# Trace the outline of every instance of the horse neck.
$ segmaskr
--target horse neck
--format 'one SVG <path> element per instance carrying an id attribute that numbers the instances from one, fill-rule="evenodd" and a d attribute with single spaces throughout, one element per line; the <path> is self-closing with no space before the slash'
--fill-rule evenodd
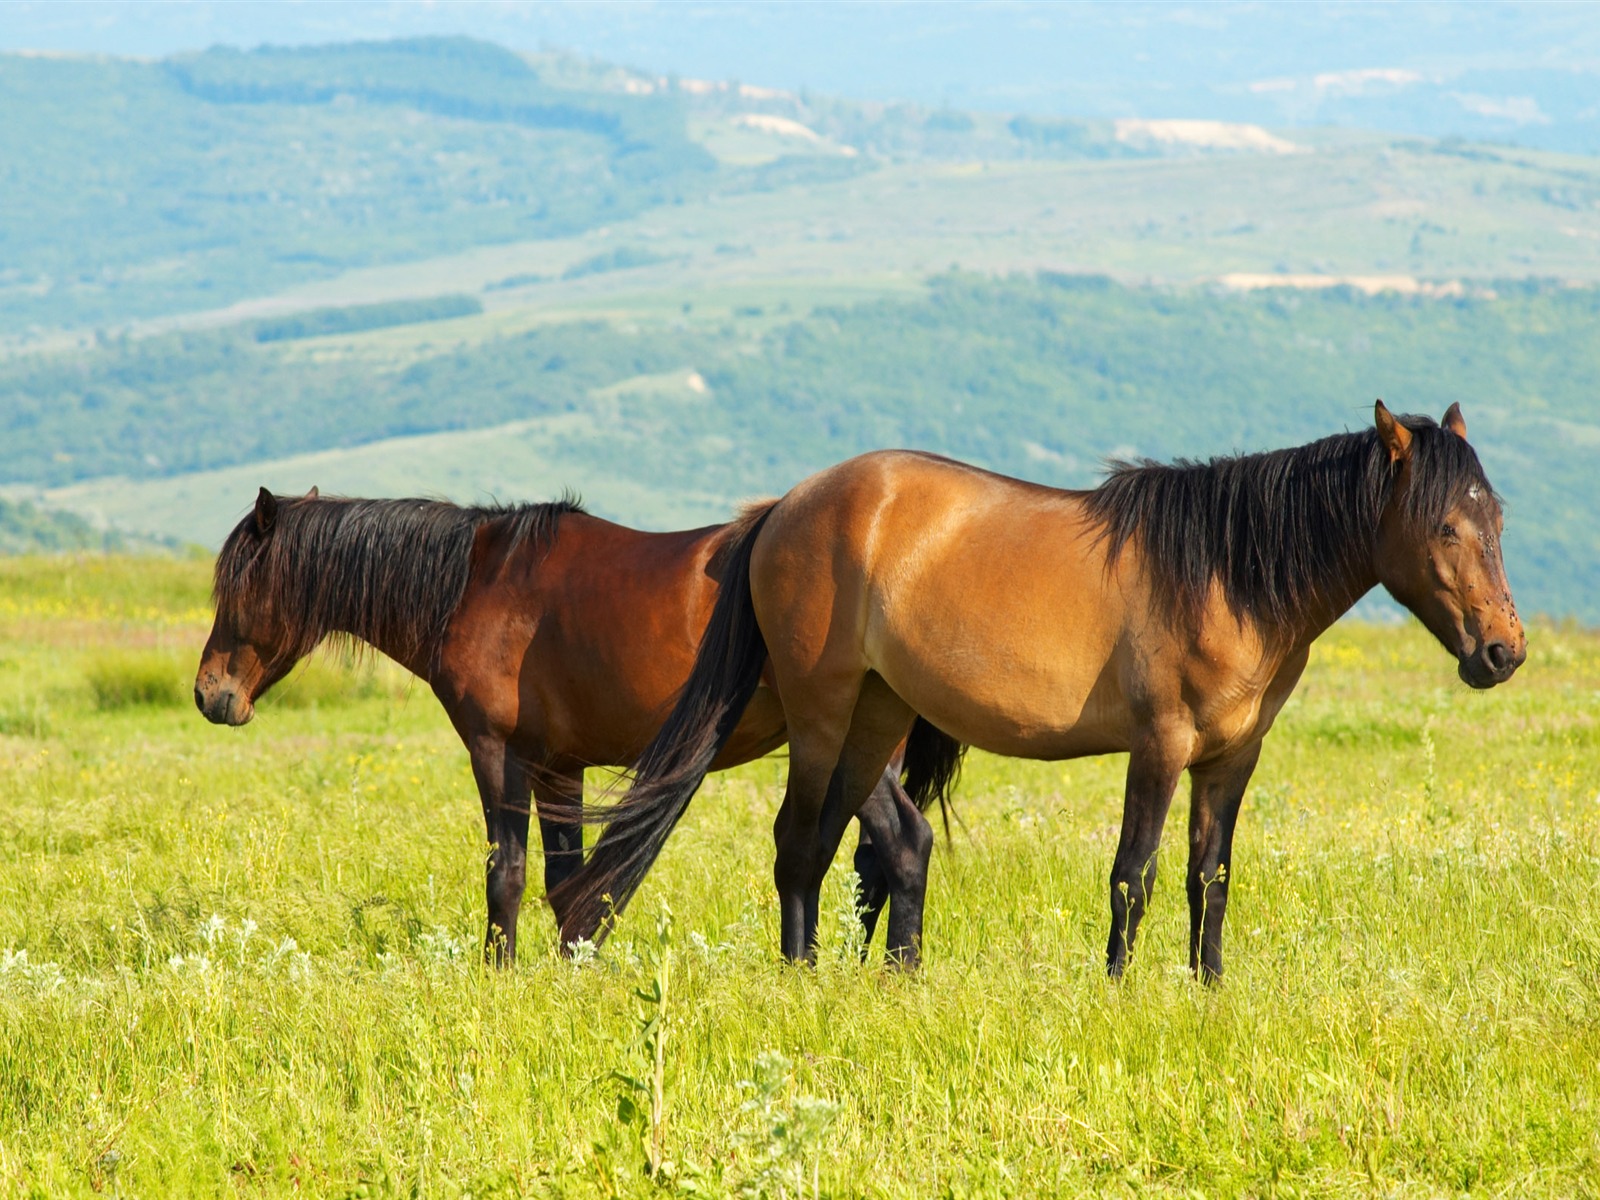
<path id="1" fill-rule="evenodd" d="M 1341 577 L 1326 581 L 1315 598 L 1306 604 L 1297 617 L 1287 639 L 1289 645 L 1296 648 L 1308 646 L 1348 612 L 1380 583 L 1372 553 L 1368 551 L 1352 562 L 1349 569 Z"/>
<path id="2" fill-rule="evenodd" d="M 1308 607 L 1296 632 L 1295 643 L 1307 646 L 1353 608 L 1355 604 L 1376 587 L 1379 581 L 1375 569 L 1370 568 L 1357 577 L 1341 581 L 1336 589 L 1332 589 L 1327 597 Z"/>
<path id="3" fill-rule="evenodd" d="M 430 683 L 438 646 L 439 630 L 419 631 L 414 613 L 408 612 L 406 595 L 382 586 L 379 564 L 384 557 L 404 552 L 405 529 L 396 529 L 393 539 L 365 539 L 340 551 L 342 562 L 301 562 L 301 571 L 320 575 L 302 594 L 311 597 L 308 611 L 299 616 L 316 626 L 321 638 L 343 635 L 366 644 Z"/>
<path id="4" fill-rule="evenodd" d="M 384 629 L 364 629 L 356 627 L 359 622 L 342 622 L 329 630 L 329 634 L 340 634 L 359 640 L 381 653 L 424 681 L 431 683 L 437 648 L 435 639 L 429 639 L 422 645 L 403 644 Z"/>

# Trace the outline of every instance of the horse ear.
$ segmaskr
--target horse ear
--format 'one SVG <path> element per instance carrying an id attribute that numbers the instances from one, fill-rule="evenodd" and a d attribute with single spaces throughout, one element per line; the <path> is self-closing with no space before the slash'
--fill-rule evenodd
<path id="1" fill-rule="evenodd" d="M 1459 403 L 1453 402 L 1444 415 L 1441 421 L 1442 427 L 1450 431 L 1463 440 L 1467 439 L 1467 427 Z"/>
<path id="2" fill-rule="evenodd" d="M 1380 398 L 1375 405 L 1375 423 L 1380 439 L 1388 451 L 1392 463 L 1398 463 L 1407 460 L 1411 454 L 1412 432 L 1395 419 Z"/>
<path id="3" fill-rule="evenodd" d="M 265 487 L 261 487 L 258 494 L 254 515 L 256 527 L 259 534 L 264 535 L 268 534 L 274 526 L 277 518 L 278 502 L 275 496 Z"/>
<path id="4" fill-rule="evenodd" d="M 318 498 L 320 494 L 317 486 L 313 484 L 303 499 L 309 500 Z"/>

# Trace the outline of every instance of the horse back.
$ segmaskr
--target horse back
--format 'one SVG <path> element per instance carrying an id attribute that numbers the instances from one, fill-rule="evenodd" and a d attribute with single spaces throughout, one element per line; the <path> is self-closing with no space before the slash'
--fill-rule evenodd
<path id="1" fill-rule="evenodd" d="M 772 659 L 779 689 L 792 709 L 809 680 L 855 671 L 876 671 L 910 706 L 957 740 L 1013 756 L 1060 758 L 1128 749 L 1138 730 L 1156 720 L 1193 732 L 1194 752 L 1205 753 L 1209 729 L 1230 743 L 1261 716 L 1261 700 L 1278 673 L 1255 638 L 1228 613 L 1208 614 L 1202 629 L 1186 628 L 1165 605 L 1137 545 L 1110 559 L 1102 531 L 1077 492 L 1047 488 L 932 456 L 908 452 L 882 452 L 847 461 L 800 484 L 775 508 L 752 558 L 752 594 L 764 631 L 783 630 Z"/>
<path id="2" fill-rule="evenodd" d="M 547 544 L 512 541 L 491 523 L 478 532 L 468 586 L 445 639 L 436 689 L 445 702 L 537 757 L 609 764 L 625 763 L 648 741 L 687 674 L 718 589 L 711 570 L 727 526 L 657 534 L 633 529 L 584 513 L 565 514 Z"/>

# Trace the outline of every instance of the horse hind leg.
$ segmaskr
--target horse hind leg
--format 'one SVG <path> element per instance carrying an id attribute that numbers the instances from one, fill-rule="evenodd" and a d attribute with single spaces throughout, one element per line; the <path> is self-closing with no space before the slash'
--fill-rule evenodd
<path id="1" fill-rule="evenodd" d="M 774 875 L 780 897 L 784 954 L 794 961 L 815 961 L 821 886 L 848 821 L 863 807 L 915 715 L 876 675 L 870 674 L 854 686 L 853 704 L 843 688 L 834 693 L 835 705 L 794 706 L 788 699 L 793 693 L 785 691 L 791 734 L 790 774 L 785 799 L 774 828 L 777 853 Z M 849 712 L 848 724 L 840 729 L 839 712 Z M 806 707 L 816 716 L 807 718 Z"/>
<path id="2" fill-rule="evenodd" d="M 812 883 L 822 851 L 821 813 L 833 790 L 832 781 L 839 754 L 824 744 L 806 744 L 806 740 L 791 737 L 790 764 L 784 799 L 774 822 L 774 882 L 779 895 L 781 932 L 779 945 L 784 956 L 793 962 L 814 961 L 816 925 L 819 896 Z"/>
<path id="3" fill-rule="evenodd" d="M 879 784 L 858 816 L 860 824 L 858 842 L 852 860 L 857 879 L 856 902 L 863 930 L 862 956 L 865 960 L 881 915 L 889 900 L 890 889 L 888 876 L 869 827 L 868 810 L 881 805 L 884 791 L 892 777 L 892 768 L 887 768 Z"/>
<path id="4" fill-rule="evenodd" d="M 532 789 L 537 805 L 544 858 L 544 885 L 548 894 L 583 865 L 583 827 L 581 817 L 583 790 L 582 767 L 562 772 L 542 772 L 536 775 Z M 562 810 L 571 810 L 571 819 L 561 819 Z"/>
<path id="5" fill-rule="evenodd" d="M 865 897 L 877 907 L 864 907 L 862 915 L 868 942 L 885 901 L 889 904 L 890 915 L 886 939 L 886 959 L 905 968 L 914 968 L 920 963 L 924 901 L 928 870 L 934 838 L 932 828 L 901 785 L 897 772 L 890 766 L 857 816 L 862 827 L 862 841 L 856 852 L 857 875 L 865 881 L 864 865 L 875 874 L 876 888 Z"/>
<path id="6" fill-rule="evenodd" d="M 857 907 L 863 929 L 862 956 L 865 960 L 878 923 L 891 895 L 891 882 L 885 860 L 892 854 L 901 834 L 897 827 L 899 819 L 895 809 L 895 791 L 903 791 L 899 779 L 903 765 L 897 756 L 885 769 L 877 785 L 858 814 L 859 832 L 853 863 L 857 878 Z"/>

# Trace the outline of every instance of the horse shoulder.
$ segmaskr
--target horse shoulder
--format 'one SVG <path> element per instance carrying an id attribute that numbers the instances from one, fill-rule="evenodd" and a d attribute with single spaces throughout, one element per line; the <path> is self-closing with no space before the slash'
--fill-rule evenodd
<path id="1" fill-rule="evenodd" d="M 1220 588 L 1211 598 L 1185 660 L 1182 673 L 1184 693 L 1192 699 L 1199 738 L 1198 754 L 1209 757 L 1260 739 L 1269 731 L 1296 686 L 1308 658 L 1308 645 L 1279 645 L 1252 620 L 1228 611 L 1221 603 Z"/>
<path id="2" fill-rule="evenodd" d="M 510 541 L 501 531 L 486 525 L 475 538 L 468 582 L 440 646 L 431 684 L 454 721 L 469 720 L 505 738 L 542 723 L 540 697 L 529 694 L 529 684 L 543 674 L 538 639 L 550 608 L 552 580 L 561 576 L 557 547 L 574 542 L 568 528 L 581 514 L 564 516 L 556 535 L 550 542 Z"/>

